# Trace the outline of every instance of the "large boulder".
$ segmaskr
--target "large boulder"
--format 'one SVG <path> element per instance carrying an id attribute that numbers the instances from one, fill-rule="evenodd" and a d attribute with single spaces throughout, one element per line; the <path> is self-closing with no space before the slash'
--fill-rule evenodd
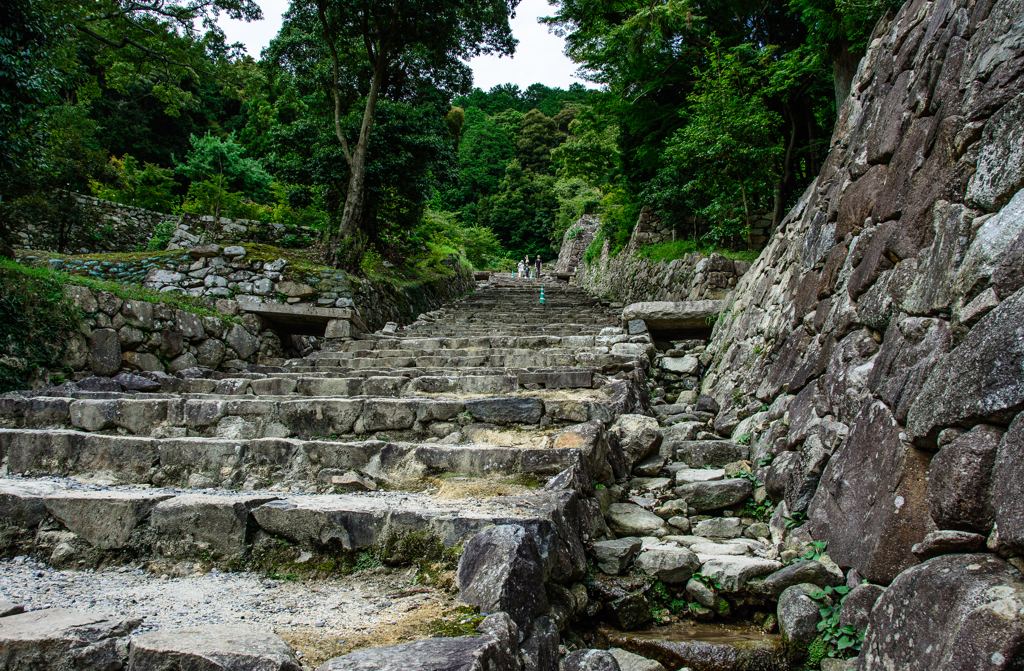
<path id="1" fill-rule="evenodd" d="M 1019 554 L 1024 554 L 1024 498 L 1021 494 L 1021 484 L 1024 480 L 1024 414 L 1019 414 L 1012 423 L 1000 442 L 993 471 L 991 495 L 998 532 L 998 542 Z"/>
<path id="2" fill-rule="evenodd" d="M 661 537 L 667 535 L 668 531 L 665 521 L 656 515 L 633 503 L 616 503 L 610 505 L 606 514 L 607 523 L 610 529 L 618 536 L 634 536 L 638 537 L 649 536 Z"/>
<path id="3" fill-rule="evenodd" d="M 709 329 L 715 320 L 723 312 L 724 300 L 703 300 L 675 302 L 660 301 L 633 303 L 623 309 L 622 320 L 623 326 L 634 320 L 643 320 L 649 330 L 698 330 Z"/>
<path id="4" fill-rule="evenodd" d="M 442 669 L 454 671 L 519 671 L 518 632 L 506 616 L 495 614 L 487 617 L 480 626 L 482 635 L 423 639 L 414 642 L 382 647 L 368 648 L 328 660 L 318 667 L 316 671 L 437 671 Z"/>
<path id="5" fill-rule="evenodd" d="M 721 468 L 730 463 L 748 458 L 750 447 L 722 440 L 693 440 L 691 441 L 679 441 L 674 444 L 674 459 L 684 462 L 691 468 Z"/>
<path id="6" fill-rule="evenodd" d="M 508 424 L 515 423 L 536 424 L 540 419 L 543 413 L 543 402 L 536 398 L 522 398 L 510 397 L 508 398 L 498 398 L 476 399 L 466 401 L 466 410 L 472 414 L 474 418 L 481 422 L 497 424 Z"/>
<path id="7" fill-rule="evenodd" d="M 982 421 L 1007 422 L 1024 407 L 1024 336 L 1024 288 L 1007 298 L 978 322 L 959 345 L 936 365 L 910 408 L 907 419 L 907 434 L 916 442 L 926 445 L 935 445 L 940 430 L 948 426 L 976 423 Z"/>
<path id="8" fill-rule="evenodd" d="M 700 567 L 700 562 L 696 554 L 688 548 L 667 546 L 652 547 L 641 553 L 635 561 L 635 566 L 645 574 L 666 584 L 685 584 Z"/>
<path id="9" fill-rule="evenodd" d="M 201 627 L 177 629 L 163 629 L 144 633 L 132 638 L 129 648 L 129 668 L 133 671 L 166 671 L 172 669 L 184 671 L 300 671 L 301 667 L 289 645 L 273 632 L 240 624 L 211 625 Z"/>
<path id="10" fill-rule="evenodd" d="M 957 554 L 937 557 L 907 570 L 898 576 L 880 598 L 871 611 L 870 621 L 857 666 L 857 671 L 879 671 L 893 669 L 908 671 L 960 671 L 966 669 L 1016 669 L 1024 652 L 1024 583 L 1019 572 L 995 556 L 986 554 Z"/>
<path id="11" fill-rule="evenodd" d="M 857 417 L 847 439 L 828 463 L 809 509 L 809 529 L 813 538 L 828 542 L 829 555 L 838 565 L 856 568 L 863 577 L 876 584 L 889 584 L 901 571 L 919 562 L 910 549 L 935 528 L 927 508 L 927 476 L 930 456 L 902 440 L 900 427 L 882 402 L 868 402 Z"/>
<path id="12" fill-rule="evenodd" d="M 701 569 L 701 574 L 722 585 L 722 591 L 729 592 L 739 592 L 749 580 L 771 574 L 782 568 L 782 563 L 775 561 L 756 557 L 717 555 L 697 555 L 702 564 Z"/>
<path id="13" fill-rule="evenodd" d="M 1004 432 L 996 427 L 982 424 L 963 434 L 943 446 L 932 460 L 929 473 L 928 492 L 928 502 L 932 518 L 940 529 L 954 529 L 979 533 L 987 535 L 991 530 L 995 514 L 991 499 L 992 472 L 998 448 Z"/>
<path id="14" fill-rule="evenodd" d="M 843 599 L 840 614 L 840 626 L 852 626 L 859 631 L 866 630 L 873 607 L 884 592 L 886 588 L 868 583 L 864 583 L 854 587 Z"/>
<path id="15" fill-rule="evenodd" d="M 0 668 L 15 670 L 78 671 L 82 669 L 118 669 L 123 668 L 126 637 L 141 623 L 137 620 L 120 621 L 100 615 L 83 613 L 64 609 L 52 608 L 7 616 L 0 619 Z"/>
<path id="16" fill-rule="evenodd" d="M 820 610 L 822 604 L 809 595 L 822 591 L 817 585 L 807 584 L 798 584 L 786 588 L 778 598 L 777 617 L 784 645 L 791 660 L 800 660 L 807 656 L 807 647 L 820 635 L 817 626 L 821 619 Z"/>
<path id="17" fill-rule="evenodd" d="M 544 590 L 539 588 L 544 582 L 544 572 L 535 542 L 523 527 L 516 525 L 498 525 L 476 534 L 466 545 L 459 562 L 457 577 L 460 600 L 478 607 L 485 613 L 504 612 L 509 614 L 521 631 L 528 631 L 534 616 L 547 605 Z"/>
<path id="18" fill-rule="evenodd" d="M 88 335 L 88 344 L 89 348 L 88 363 L 91 370 L 97 375 L 109 377 L 117 373 L 121 366 L 121 344 L 118 332 L 113 329 L 95 329 Z"/>
<path id="19" fill-rule="evenodd" d="M 615 657 L 609 651 L 593 649 L 584 649 L 570 652 L 563 661 L 561 667 L 562 671 L 620 671 L 620 667 Z"/>
<path id="20" fill-rule="evenodd" d="M 714 510 L 732 506 L 743 501 L 752 495 L 753 491 L 752 483 L 747 478 L 732 478 L 721 480 L 688 483 L 675 488 L 674 495 L 679 499 L 686 501 L 688 507 L 697 511 Z"/>
<path id="21" fill-rule="evenodd" d="M 626 459 L 627 470 L 631 471 L 634 466 L 645 458 L 658 451 L 663 439 L 658 422 L 655 418 L 633 414 L 625 414 L 619 416 L 612 426 L 610 431 L 618 437 L 620 446 Z"/>
<path id="22" fill-rule="evenodd" d="M 811 584 L 823 588 L 827 586 L 838 586 L 844 583 L 841 572 L 833 572 L 820 562 L 813 560 L 799 561 L 771 574 L 764 579 L 763 587 L 774 599 L 778 599 L 782 592 L 795 585 L 804 584 Z"/>
<path id="23" fill-rule="evenodd" d="M 601 541 L 593 543 L 591 551 L 599 569 L 603 572 L 610 575 L 617 575 L 625 571 L 642 547 L 642 543 L 639 538 L 631 537 L 626 537 L 613 540 Z"/>

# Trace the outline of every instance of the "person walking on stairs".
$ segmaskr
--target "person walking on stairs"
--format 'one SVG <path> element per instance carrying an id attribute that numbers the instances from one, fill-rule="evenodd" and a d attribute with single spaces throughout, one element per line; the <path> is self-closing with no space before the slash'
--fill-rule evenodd
<path id="1" fill-rule="evenodd" d="M 524 263 L 521 259 L 518 263 L 518 276 L 521 280 L 524 277 L 525 267 Z"/>
<path id="2" fill-rule="evenodd" d="M 541 256 L 537 254 L 535 262 L 536 268 L 534 277 L 539 278 L 540 276 L 542 260 L 541 262 Z"/>

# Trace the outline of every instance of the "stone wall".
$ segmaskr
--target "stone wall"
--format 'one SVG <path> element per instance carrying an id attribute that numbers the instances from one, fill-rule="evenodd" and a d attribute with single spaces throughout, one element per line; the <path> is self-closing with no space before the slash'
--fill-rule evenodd
<path id="1" fill-rule="evenodd" d="M 556 273 L 568 273 L 575 272 L 579 266 L 583 265 L 585 252 L 597 234 L 600 224 L 599 218 L 595 215 L 583 215 L 565 232 L 555 268 Z"/>
<path id="2" fill-rule="evenodd" d="M 21 262 L 48 266 L 72 274 L 125 283 L 139 284 L 163 293 L 180 293 L 208 299 L 212 307 L 216 300 L 228 299 L 243 303 L 278 303 L 314 305 L 318 307 L 354 307 L 370 330 L 377 330 L 390 321 L 400 324 L 412 323 L 419 314 L 438 308 L 445 301 L 473 290 L 475 285 L 472 274 L 453 257 L 444 262 L 453 274 L 400 285 L 381 279 L 358 278 L 336 269 L 295 267 L 286 259 L 265 260 L 251 257 L 243 245 L 234 245 L 222 248 L 218 245 L 206 245 L 184 250 L 160 253 L 124 261 L 108 261 L 73 259 L 50 259 L 30 254 L 18 256 Z"/>
<path id="3" fill-rule="evenodd" d="M 220 370 L 244 369 L 247 364 L 280 358 L 283 354 L 281 342 L 273 331 L 265 330 L 261 319 L 255 315 L 238 316 L 237 302 L 224 300 L 217 306 L 224 316 L 201 316 L 160 303 L 123 299 L 110 292 L 93 290 L 75 285 L 66 285 L 65 292 L 85 315 L 81 331 L 72 338 L 62 365 L 75 371 L 78 379 L 90 375 L 111 376 L 123 370 L 160 375 L 177 373 L 200 366 Z"/>
<path id="4" fill-rule="evenodd" d="M 146 248 L 159 225 L 171 226 L 174 232 L 166 250 L 180 250 L 200 244 L 219 243 L 259 243 L 292 246 L 307 246 L 315 241 L 316 233 L 308 226 L 288 227 L 278 223 L 239 219 L 218 218 L 187 213 L 178 215 L 161 213 L 71 192 L 58 192 L 53 198 L 69 198 L 82 214 L 83 221 L 69 227 L 64 233 L 66 240 L 63 250 L 58 249 L 60 234 L 58 222 L 24 221 L 12 231 L 13 248 L 81 254 L 128 251 Z"/>
<path id="5" fill-rule="evenodd" d="M 938 589 L 938 577 L 914 568 L 926 558 L 965 547 L 985 548 L 1019 568 L 1024 568 L 1024 500 L 1020 489 L 1024 444 L 1024 299 L 1024 28 L 1020 0 L 926 2 L 910 0 L 890 22 L 880 22 L 843 105 L 826 164 L 732 293 L 731 309 L 717 324 L 708 352 L 714 357 L 701 389 L 722 405 L 714 424 L 720 432 L 750 436 L 751 460 L 783 515 L 807 515 L 811 537 L 828 543 L 828 556 L 869 581 L 885 585 L 913 574 L 917 593 Z M 970 616 L 966 610 L 932 626 L 931 612 L 875 607 L 858 669 L 993 667 L 987 652 L 967 653 L 948 664 L 893 662 L 901 653 L 900 631 L 931 631 L 912 647 L 942 649 Z M 976 580 L 968 566 L 940 579 L 952 584 Z M 985 649 L 1006 650 L 993 630 L 986 638 Z M 1020 631 L 1022 616 L 1007 619 Z"/>
<path id="6" fill-rule="evenodd" d="M 637 252 L 646 245 L 664 241 L 665 232 L 659 229 L 657 220 L 651 216 L 645 208 L 625 248 L 611 258 L 607 239 L 598 260 L 589 265 L 582 263 L 576 268 L 575 283 L 593 293 L 626 303 L 649 301 L 681 301 L 723 298 L 750 266 L 747 262 L 731 260 L 717 253 L 707 256 L 697 253 L 688 254 L 682 259 L 653 261 L 638 256 Z M 592 241 L 597 227 L 584 227 L 579 237 L 589 235 Z M 562 250 L 576 250 L 575 243 L 567 248 L 564 240 Z M 563 258 L 560 254 L 559 265 Z"/>
<path id="7" fill-rule="evenodd" d="M 71 192 L 57 192 L 53 197 L 54 202 L 66 198 L 69 206 L 77 208 L 81 214 L 80 221 L 65 217 L 60 221 L 23 221 L 12 226 L 11 238 L 13 249 L 28 249 L 79 254 L 84 254 L 131 250 L 146 247 L 158 225 L 166 221 L 178 222 L 180 217 L 150 211 Z"/>

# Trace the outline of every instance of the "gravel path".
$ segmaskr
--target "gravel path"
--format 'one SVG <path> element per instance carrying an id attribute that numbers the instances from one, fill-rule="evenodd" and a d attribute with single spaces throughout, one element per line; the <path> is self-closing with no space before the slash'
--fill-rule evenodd
<path id="1" fill-rule="evenodd" d="M 211 624 L 244 623 L 274 629 L 303 653 L 304 662 L 316 665 L 329 655 L 341 654 L 392 637 L 400 630 L 402 639 L 426 636 L 429 622 L 446 614 L 454 604 L 452 598 L 443 592 L 410 584 L 415 570 L 393 570 L 380 568 L 334 579 L 318 580 L 271 580 L 255 573 L 225 573 L 214 570 L 185 577 L 153 574 L 139 566 L 121 566 L 98 571 L 56 570 L 27 557 L 0 561 L 0 597 L 24 606 L 26 610 L 63 608 L 104 613 L 117 618 L 142 618 L 142 625 L 137 631 Z"/>

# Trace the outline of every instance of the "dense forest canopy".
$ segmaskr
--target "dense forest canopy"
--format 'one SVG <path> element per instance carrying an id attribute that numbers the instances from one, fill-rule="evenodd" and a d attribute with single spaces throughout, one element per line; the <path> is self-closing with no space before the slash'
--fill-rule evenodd
<path id="1" fill-rule="evenodd" d="M 324 0 L 292 3 L 280 32 L 257 61 L 226 40 L 216 21 L 219 15 L 259 21 L 260 10 L 253 0 L 29 0 L 0 7 L 0 225 L 29 217 L 43 220 L 76 216 L 69 200 L 52 195 L 66 189 L 153 209 L 275 221 L 289 228 L 283 244 L 321 244 L 323 258 L 351 268 L 461 250 L 476 266 L 507 267 L 525 253 L 552 258 L 565 231 L 583 213 L 598 214 L 613 251 L 624 246 L 641 207 L 648 206 L 697 245 L 743 245 L 753 211 L 777 220 L 816 173 L 827 149 L 838 101 L 848 93 L 852 74 L 878 16 L 895 8 L 895 0 L 659 0 L 556 0 L 546 23 L 566 40 L 568 54 L 597 88 L 499 85 L 486 92 L 474 87 L 466 59 L 481 53 L 513 54 L 516 44 L 508 24 L 516 0 Z"/>

